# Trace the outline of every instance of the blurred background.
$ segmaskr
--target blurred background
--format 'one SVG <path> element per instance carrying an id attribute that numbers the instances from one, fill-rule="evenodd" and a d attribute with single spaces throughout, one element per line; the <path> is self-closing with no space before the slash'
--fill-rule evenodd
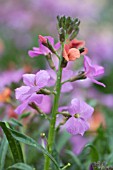
<path id="1" fill-rule="evenodd" d="M 79 18 L 81 22 L 79 34 L 76 39 L 85 40 L 88 51 L 88 55 L 96 65 L 97 64 L 101 65 L 105 67 L 105 75 L 99 79 L 105 84 L 106 84 L 106 88 L 101 87 L 93 84 L 89 84 L 79 83 L 75 85 L 76 89 L 75 96 L 80 95 L 87 100 L 90 104 L 96 108 L 94 120 L 92 122 L 91 130 L 96 130 L 102 123 L 105 129 L 107 126 L 107 135 L 113 133 L 112 127 L 113 121 L 113 56 L 113 0 L 83 0 L 59 0 L 55 1 L 51 0 L 7 0 L 9 1 L 0 0 L 0 103 L 0 119 L 3 119 L 5 115 L 7 117 L 6 113 L 8 113 L 9 117 L 11 116 L 13 110 L 9 110 L 9 104 L 7 108 L 8 112 L 3 113 L 4 109 L 3 101 L 4 103 L 3 97 L 1 100 L 2 92 L 5 87 L 9 87 L 14 90 L 18 83 L 21 79 L 22 74 L 26 72 L 30 73 L 35 71 L 33 70 L 44 69 L 46 65 L 45 61 L 43 57 L 38 57 L 31 59 L 28 55 L 28 50 L 32 49 L 33 46 L 38 47 L 38 35 L 49 35 L 54 37 L 57 43 L 58 39 L 56 16 L 59 15 L 65 15 Z M 110 138 L 109 142 L 113 141 L 113 139 Z M 107 144 L 107 140 L 103 146 L 103 147 Z M 110 151 L 105 151 L 110 154 Z M 102 138 L 99 142 L 101 143 Z M 75 67 L 76 69 L 76 62 Z M 15 115 L 12 116 L 16 117 Z"/>
<path id="2" fill-rule="evenodd" d="M 101 80 L 106 84 L 107 88 L 96 87 L 101 91 L 99 92 L 104 92 L 101 98 L 102 102 L 110 107 L 113 107 L 113 78 L 112 74 L 113 70 L 113 24 L 112 20 L 113 10 L 113 0 L 100 0 L 99 2 L 94 0 L 86 0 L 82 1 L 76 0 L 57 0 L 57 2 L 50 0 L 22 0 L 24 1 L 16 0 L 7 0 L 9 1 L 0 0 L 0 79 L 1 81 L 0 86 L 1 88 L 5 85 L 9 84 L 17 78 L 16 73 L 20 79 L 22 72 L 30 72 L 34 69 L 43 68 L 45 67 L 45 61 L 42 56 L 37 58 L 31 59 L 28 55 L 28 51 L 34 46 L 38 46 L 38 34 L 46 35 L 50 35 L 57 39 L 58 37 L 56 23 L 57 25 L 56 18 L 57 15 L 65 15 L 79 18 L 81 22 L 80 26 L 80 30 L 79 34 L 77 38 L 81 39 L 86 41 L 86 46 L 88 49 L 88 54 L 92 59 L 94 63 L 99 64 L 105 67 L 105 75 Z M 6 75 L 10 72 L 11 77 Z M 12 77 L 12 80 L 7 79 L 10 78 Z M 103 95 L 106 94 L 106 96 Z"/>

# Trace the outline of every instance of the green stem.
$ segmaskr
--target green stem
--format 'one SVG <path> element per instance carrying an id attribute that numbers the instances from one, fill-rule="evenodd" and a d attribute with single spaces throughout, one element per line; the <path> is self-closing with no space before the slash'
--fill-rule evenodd
<path id="1" fill-rule="evenodd" d="M 56 89 L 56 93 L 54 99 L 54 101 L 52 111 L 52 118 L 51 118 L 49 131 L 48 138 L 48 151 L 51 155 L 52 151 L 55 137 L 55 129 L 56 117 L 58 110 L 59 101 L 61 88 L 61 83 L 62 73 L 62 69 L 61 65 L 62 61 L 62 54 L 59 61 L 59 66 L 57 74 Z M 50 164 L 50 158 L 47 156 L 45 156 L 45 161 L 44 170 L 49 170 Z M 64 46 L 62 43 L 62 51 L 64 47 Z"/>

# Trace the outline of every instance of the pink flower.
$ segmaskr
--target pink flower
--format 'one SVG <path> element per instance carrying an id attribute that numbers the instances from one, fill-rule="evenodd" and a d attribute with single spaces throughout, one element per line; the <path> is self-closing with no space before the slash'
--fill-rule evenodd
<path id="1" fill-rule="evenodd" d="M 47 38 L 43 37 L 45 36 L 39 35 L 39 39 L 42 44 L 46 44 L 47 42 Z"/>
<path id="2" fill-rule="evenodd" d="M 92 65 L 90 58 L 86 56 L 84 56 L 84 62 L 85 74 L 87 78 L 91 79 L 91 81 L 95 83 L 104 87 L 106 86 L 102 83 L 96 80 L 95 81 L 95 77 L 99 76 L 103 74 L 104 74 L 104 67 L 96 65 Z"/>
<path id="3" fill-rule="evenodd" d="M 54 39 L 50 36 L 43 36 L 39 35 L 39 48 L 35 47 L 33 47 L 33 50 L 31 50 L 28 52 L 29 56 L 33 58 L 34 57 L 41 55 L 48 55 L 49 53 L 53 54 L 52 53 L 46 46 L 43 45 L 45 42 L 46 44 L 47 38 L 55 50 L 58 50 L 60 47 L 60 43 L 59 42 L 56 44 L 54 44 Z"/>
<path id="4" fill-rule="evenodd" d="M 48 82 L 50 77 L 48 73 L 47 72 L 47 71 L 42 70 L 36 73 L 36 75 L 34 74 L 24 74 L 23 77 L 23 81 L 26 86 L 21 86 L 21 87 L 16 89 L 15 91 L 16 99 L 18 99 L 22 104 L 20 106 L 19 105 L 15 111 L 17 113 L 21 113 L 27 108 L 29 103 L 34 102 L 37 104 L 40 104 L 42 100 L 43 95 L 37 95 L 36 92 L 37 92 L 42 88 L 48 85 Z"/>
<path id="5" fill-rule="evenodd" d="M 89 129 L 89 125 L 88 120 L 92 115 L 94 111 L 94 109 L 86 103 L 83 101 L 78 100 L 80 99 L 75 98 L 71 101 L 71 105 L 68 107 L 68 111 L 70 114 L 70 118 L 66 121 L 65 125 L 64 125 L 67 130 L 70 134 L 75 135 L 79 134 L 83 136 L 83 135 L 85 132 L 86 131 Z"/>

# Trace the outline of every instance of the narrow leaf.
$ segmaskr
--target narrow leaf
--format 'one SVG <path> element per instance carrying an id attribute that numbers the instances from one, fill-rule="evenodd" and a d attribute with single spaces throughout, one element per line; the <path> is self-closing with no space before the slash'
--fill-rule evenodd
<path id="1" fill-rule="evenodd" d="M 26 112 L 28 113 L 21 114 L 19 118 L 19 119 L 23 119 L 29 116 L 30 114 L 30 112 Z"/>
<path id="2" fill-rule="evenodd" d="M 20 127 L 24 126 L 17 120 L 13 118 L 9 120 L 9 124 L 10 123 L 15 126 L 22 126 Z"/>
<path id="3" fill-rule="evenodd" d="M 93 162 L 97 162 L 99 159 L 99 155 L 96 148 L 95 149 L 94 145 L 90 144 L 87 144 L 84 148 L 84 149 L 91 148 L 91 161 Z"/>
<path id="4" fill-rule="evenodd" d="M 70 150 L 66 150 L 66 153 L 71 156 L 75 163 L 79 168 L 79 170 L 81 170 L 82 165 L 80 161 L 76 155 L 71 151 Z"/>
<path id="5" fill-rule="evenodd" d="M 8 142 L 5 136 L 4 137 L 2 140 L 0 148 L 0 170 L 3 170 L 4 168 L 6 155 L 8 148 Z"/>
<path id="6" fill-rule="evenodd" d="M 10 170 L 14 169 L 25 170 L 35 170 L 35 168 L 33 168 L 30 166 L 26 164 L 22 163 L 17 163 L 7 168 L 7 170 L 12 169 Z"/>
<path id="7" fill-rule="evenodd" d="M 41 151 L 41 152 L 49 157 L 53 162 L 57 168 L 59 170 L 60 170 L 60 168 L 58 164 L 54 158 L 53 156 L 52 158 L 52 154 L 51 156 L 48 151 L 45 149 L 39 144 L 34 140 L 31 138 L 27 136 L 12 129 L 10 129 L 11 132 L 13 137 L 18 141 L 19 141 L 26 144 L 34 147 Z"/>
<path id="8" fill-rule="evenodd" d="M 13 157 L 13 158 L 15 162 L 16 163 L 20 162 L 24 162 L 23 157 L 23 156 L 22 152 L 21 147 L 18 141 L 13 138 L 15 137 L 13 137 L 11 132 L 9 128 L 7 127 L 5 122 L 0 122 L 0 126 L 1 126 L 6 136 L 11 150 Z"/>

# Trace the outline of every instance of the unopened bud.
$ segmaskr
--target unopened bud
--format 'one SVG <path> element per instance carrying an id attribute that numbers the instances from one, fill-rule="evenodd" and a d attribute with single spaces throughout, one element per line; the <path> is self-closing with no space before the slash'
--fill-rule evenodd
<path id="1" fill-rule="evenodd" d="M 45 133 L 41 133 L 40 135 L 43 139 L 45 137 Z"/>
<path id="2" fill-rule="evenodd" d="M 38 36 L 40 41 L 41 41 L 42 44 L 47 44 L 47 39 L 41 35 Z"/>
<path id="3" fill-rule="evenodd" d="M 74 82 L 74 81 L 82 79 L 86 79 L 86 76 L 84 71 L 80 71 L 82 72 L 78 72 L 80 73 L 76 76 L 71 78 L 70 81 L 70 82 Z"/>
<path id="4" fill-rule="evenodd" d="M 46 54 L 46 58 L 48 62 L 50 67 L 52 68 L 50 69 L 55 69 L 55 66 L 52 60 L 50 52 L 47 56 Z"/>
<path id="5" fill-rule="evenodd" d="M 85 50 L 85 48 L 81 48 L 79 49 L 80 53 L 83 53 Z"/>
<path id="6" fill-rule="evenodd" d="M 71 34 L 69 40 L 70 38 L 70 41 L 74 39 L 77 35 L 79 31 L 79 30 L 78 26 Z"/>
<path id="7" fill-rule="evenodd" d="M 59 38 L 61 42 L 64 42 L 65 40 L 66 33 L 64 29 L 62 28 L 60 28 L 59 31 Z"/>
<path id="8" fill-rule="evenodd" d="M 66 67 L 68 62 L 67 63 L 67 59 L 66 61 L 64 57 L 63 57 L 61 65 L 62 68 L 65 68 Z"/>
<path id="9" fill-rule="evenodd" d="M 51 44 L 47 38 L 47 46 L 50 51 L 55 54 L 56 52 L 52 45 Z"/>

